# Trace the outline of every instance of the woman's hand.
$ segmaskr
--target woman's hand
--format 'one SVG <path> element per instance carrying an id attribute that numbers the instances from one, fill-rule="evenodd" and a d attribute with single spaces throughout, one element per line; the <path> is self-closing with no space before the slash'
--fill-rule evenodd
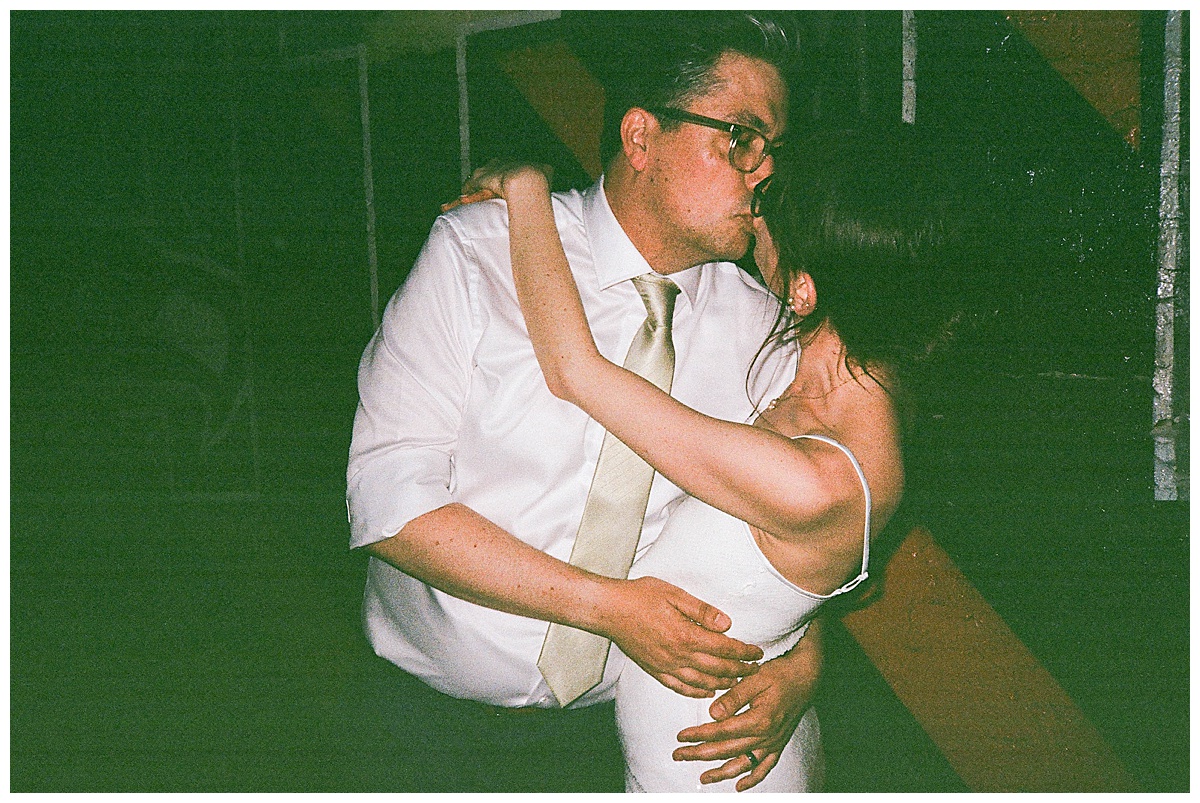
<path id="1" fill-rule="evenodd" d="M 475 170 L 464 185 L 460 197 L 442 206 L 440 211 L 445 212 L 462 205 L 496 198 L 509 199 L 513 192 L 541 192 L 548 195 L 554 169 L 548 165 L 492 160 L 483 166 Z"/>

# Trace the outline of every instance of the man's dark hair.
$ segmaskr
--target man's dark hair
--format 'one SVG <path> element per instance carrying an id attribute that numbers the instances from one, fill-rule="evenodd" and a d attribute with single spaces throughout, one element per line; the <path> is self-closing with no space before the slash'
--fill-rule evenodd
<path id="1" fill-rule="evenodd" d="M 605 165 L 622 150 L 620 126 L 625 113 L 632 108 L 674 107 L 682 109 L 714 88 L 714 67 L 724 54 L 735 53 L 763 60 L 775 66 L 787 85 L 793 84 L 798 63 L 797 27 L 788 13 L 714 12 L 628 12 L 619 20 L 621 52 L 611 54 L 611 61 L 606 70 L 604 123 L 601 139 L 601 158 Z M 659 121 L 667 131 L 681 123 L 664 119 Z"/>

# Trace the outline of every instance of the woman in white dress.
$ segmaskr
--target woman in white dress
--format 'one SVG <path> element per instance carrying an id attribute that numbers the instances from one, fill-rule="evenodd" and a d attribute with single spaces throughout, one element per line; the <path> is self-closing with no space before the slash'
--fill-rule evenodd
<path id="1" fill-rule="evenodd" d="M 534 348 L 551 392 L 584 410 L 687 494 L 654 544 L 637 558 L 630 576 L 654 576 L 673 583 L 731 616 L 729 636 L 761 646 L 768 661 L 794 647 L 823 602 L 855 587 L 866 575 L 869 542 L 898 507 L 903 485 L 897 393 L 902 372 L 945 334 L 947 317 L 941 310 L 953 268 L 942 256 L 943 231 L 898 139 L 866 139 L 844 132 L 810 140 L 806 149 L 776 157 L 775 175 L 756 190 L 757 242 L 754 255 L 766 282 L 784 301 L 776 338 L 801 348 L 795 380 L 751 425 L 714 419 L 681 404 L 649 382 L 604 358 L 595 347 L 555 226 L 546 173 L 531 167 L 478 171 L 463 192 L 508 201 L 515 285 Z M 723 763 L 672 761 L 678 731 L 710 721 L 707 701 L 675 694 L 629 661 L 617 686 L 617 718 L 626 758 L 628 791 L 818 791 L 823 771 L 818 722 L 811 707 L 783 751 L 761 755 L 759 750 Z"/>

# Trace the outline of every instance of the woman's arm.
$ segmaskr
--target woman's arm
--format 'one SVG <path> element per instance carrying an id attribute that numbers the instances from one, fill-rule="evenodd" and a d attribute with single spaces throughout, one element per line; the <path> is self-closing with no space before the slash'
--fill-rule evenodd
<path id="1" fill-rule="evenodd" d="M 508 203 L 512 262 L 517 293 L 538 360 L 551 393 L 580 407 L 671 481 L 699 499 L 766 531 L 781 535 L 806 529 L 841 498 L 830 489 L 836 487 L 802 444 L 767 430 L 708 417 L 673 399 L 651 383 L 604 358 L 596 347 L 557 231 L 546 175 L 534 167 L 477 177 L 475 186 L 492 190 Z"/>

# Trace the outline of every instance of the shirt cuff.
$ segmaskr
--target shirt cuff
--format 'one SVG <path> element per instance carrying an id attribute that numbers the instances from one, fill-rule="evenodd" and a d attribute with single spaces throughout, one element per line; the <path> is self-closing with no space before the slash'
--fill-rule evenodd
<path id="1" fill-rule="evenodd" d="M 446 480 L 450 475 L 450 455 L 432 452 L 415 453 L 407 452 L 398 459 L 383 461 L 361 470 L 349 479 L 347 490 L 347 507 L 351 533 L 350 548 L 354 549 L 394 536 L 415 518 L 453 502 Z"/>

